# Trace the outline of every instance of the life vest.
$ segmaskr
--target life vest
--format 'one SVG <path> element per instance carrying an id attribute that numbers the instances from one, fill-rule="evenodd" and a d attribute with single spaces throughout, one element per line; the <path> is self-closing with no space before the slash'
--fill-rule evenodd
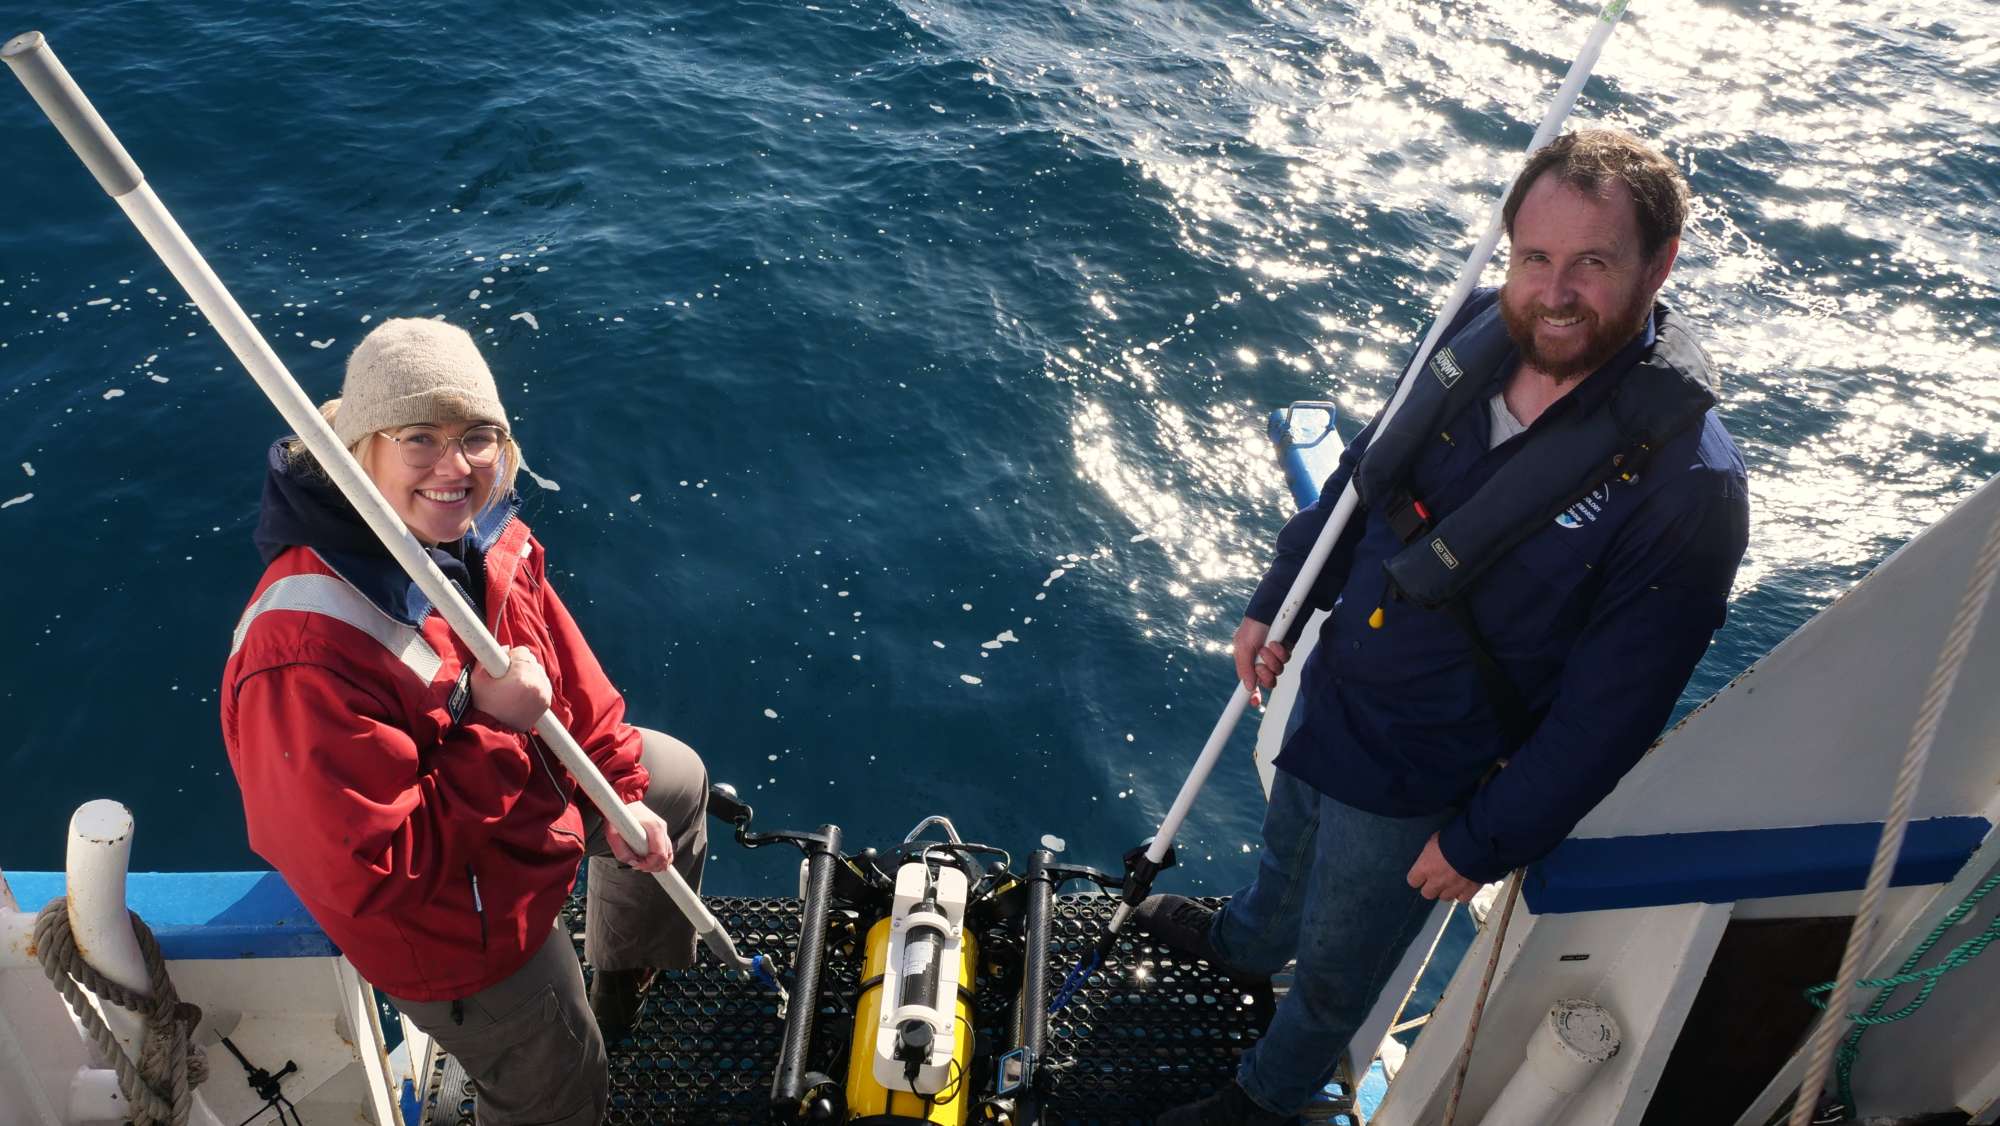
<path id="1" fill-rule="evenodd" d="M 1540 424 L 1523 447 L 1465 502 L 1437 521 L 1408 487 L 1421 447 L 1462 411 L 1493 394 L 1493 377 L 1514 352 L 1497 300 L 1434 351 L 1396 415 L 1374 435 L 1353 477 L 1362 503 L 1385 518 L 1407 546 L 1384 564 L 1392 587 L 1402 597 L 1427 609 L 1453 606 L 1494 562 L 1609 479 L 1636 475 L 1651 452 L 1696 423 L 1718 402 L 1711 362 L 1685 326 L 1664 306 L 1654 307 L 1655 345 L 1626 369 L 1598 371 L 1592 378 L 1616 380 L 1612 391 L 1589 408 L 1562 412 Z"/>

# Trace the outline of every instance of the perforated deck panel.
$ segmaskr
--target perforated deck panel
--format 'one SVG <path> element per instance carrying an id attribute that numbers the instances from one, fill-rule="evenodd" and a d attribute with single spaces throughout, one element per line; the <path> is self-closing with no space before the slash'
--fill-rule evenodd
<path id="1" fill-rule="evenodd" d="M 1112 961 L 1091 979 L 1051 1023 L 1044 1066 L 1049 1080 L 1045 1121 L 1106 1126 L 1149 1123 L 1165 1109 L 1201 1098 L 1232 1076 L 1236 1056 L 1256 1039 L 1270 1018 L 1269 990 L 1242 991 L 1200 962 L 1127 938 Z M 772 1122 L 767 1105 L 782 1032 L 774 998 L 752 982 L 735 980 L 705 961 L 703 966 L 661 976 L 649 993 L 630 1038 L 610 1050 L 611 1107 L 605 1122 L 618 1126 L 741 1124 Z M 826 986 L 810 1067 L 843 1078 L 860 964 L 857 921 L 835 912 L 823 980 Z M 1010 1043 L 1011 1004 L 1018 988 L 1019 939 L 997 932 L 983 937 L 975 998 L 981 1049 L 971 1079 L 974 1092 L 990 1091 L 992 1059 Z M 795 899 L 710 897 L 708 903 L 745 952 L 775 952 L 791 966 L 801 908 Z M 1116 901 L 1096 893 L 1058 896 L 1052 916 L 1050 990 L 1056 988 L 1097 935 Z M 472 1095 L 462 1082 L 447 1082 L 442 1069 L 432 1083 L 426 1121 L 472 1125 Z M 567 909 L 572 934 L 583 933 L 580 905 Z M 1327 1120 L 1324 1109 L 1308 1118 Z"/>

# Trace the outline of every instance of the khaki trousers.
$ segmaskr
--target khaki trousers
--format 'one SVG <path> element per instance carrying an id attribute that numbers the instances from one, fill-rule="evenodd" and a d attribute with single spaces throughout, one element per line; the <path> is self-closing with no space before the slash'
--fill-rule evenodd
<path id="1" fill-rule="evenodd" d="M 548 939 L 522 968 L 501 982 L 456 1001 L 420 1002 L 390 997 L 396 1008 L 460 1062 L 476 1091 L 475 1120 L 479 1126 L 596 1126 L 609 1102 L 606 1050 L 587 1000 L 583 976 L 569 935 L 559 917 Z M 597 969 L 680 968 L 693 964 L 694 930 L 652 875 L 624 867 L 611 857 L 602 816 L 586 803 L 588 872 L 585 953 Z M 643 727 L 643 761 L 652 779 L 644 801 L 674 832 L 674 868 L 698 891 L 706 856 L 706 770 L 696 753 L 680 740 Z"/>

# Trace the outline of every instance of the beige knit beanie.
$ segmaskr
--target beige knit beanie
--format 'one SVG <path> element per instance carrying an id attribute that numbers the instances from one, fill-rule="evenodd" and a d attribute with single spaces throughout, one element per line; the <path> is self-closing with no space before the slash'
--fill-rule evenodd
<path id="1" fill-rule="evenodd" d="M 506 419 L 491 372 L 467 331 L 440 321 L 395 317 L 384 322 L 366 335 L 348 359 L 341 398 L 335 401 L 331 424 L 342 443 L 351 446 L 370 433 L 418 423 L 489 422 L 505 427 Z"/>

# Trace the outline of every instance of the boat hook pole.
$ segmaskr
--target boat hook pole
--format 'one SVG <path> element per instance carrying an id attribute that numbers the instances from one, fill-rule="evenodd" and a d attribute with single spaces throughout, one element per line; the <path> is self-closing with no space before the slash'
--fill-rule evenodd
<path id="1" fill-rule="evenodd" d="M 488 674 L 500 678 L 508 668 L 508 655 L 395 514 L 155 194 L 137 166 L 56 57 L 39 31 L 13 37 L 0 51 L 7 64 L 107 193 L 114 199 L 381 542 L 429 598 Z M 644 855 L 647 847 L 643 830 L 603 776 L 552 712 L 546 710 L 534 726 L 592 801 L 637 855 Z M 768 956 L 742 956 L 717 919 L 675 869 L 669 868 L 655 875 L 678 909 L 689 918 L 706 946 L 726 967 L 751 975 L 784 997 Z"/>
<path id="2" fill-rule="evenodd" d="M 1142 857 L 1133 862 L 1116 908 L 1100 940 L 1071 973 L 1048 1008 L 1053 1015 L 1111 952 L 1120 931 L 1164 867 L 1176 835 L 1250 701 L 1250 689 L 1239 682 Z M 1485 233 L 1467 257 L 1447 302 L 1432 324 L 1389 401 L 1375 421 L 1377 432 L 1394 417 L 1443 333 L 1469 297 L 1503 233 L 1504 194 L 1495 204 Z M 1526 150 L 1531 155 L 1555 139 L 1630 0 L 1609 0 L 1602 9 Z M 1270 625 L 1270 637 L 1284 638 L 1304 607 L 1305 600 L 1358 504 L 1358 494 L 1350 478 Z"/>

